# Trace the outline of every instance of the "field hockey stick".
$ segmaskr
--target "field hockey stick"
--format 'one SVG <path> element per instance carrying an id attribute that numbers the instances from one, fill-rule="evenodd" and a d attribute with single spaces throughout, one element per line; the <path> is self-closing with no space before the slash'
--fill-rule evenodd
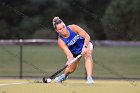
<path id="1" fill-rule="evenodd" d="M 43 77 L 43 83 L 47 83 L 51 82 L 51 78 L 52 79 L 55 77 L 65 69 L 71 64 L 76 61 L 76 60 L 82 56 L 82 54 L 79 55 L 75 58 L 70 61 L 69 62 L 69 63 L 64 66 L 52 75 L 48 78 L 46 80 L 46 77 Z"/>

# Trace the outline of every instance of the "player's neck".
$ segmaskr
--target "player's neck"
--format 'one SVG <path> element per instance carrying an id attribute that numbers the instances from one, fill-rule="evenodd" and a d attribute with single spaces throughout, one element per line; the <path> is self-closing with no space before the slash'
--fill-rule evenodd
<path id="1" fill-rule="evenodd" d="M 62 36 L 64 38 L 68 38 L 70 34 L 70 33 L 67 29 Z"/>

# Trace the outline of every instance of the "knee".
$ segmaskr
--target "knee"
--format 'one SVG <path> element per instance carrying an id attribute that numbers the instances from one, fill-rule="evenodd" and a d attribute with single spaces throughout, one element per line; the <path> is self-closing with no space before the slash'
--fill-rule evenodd
<path id="1" fill-rule="evenodd" d="M 87 52 L 84 54 L 84 58 L 89 59 L 93 58 L 92 57 L 93 48 L 93 44 L 91 43 L 89 43 L 89 47 Z"/>
<path id="2" fill-rule="evenodd" d="M 71 73 L 73 73 L 74 72 L 76 68 L 72 67 L 68 67 L 68 71 Z"/>
<path id="3" fill-rule="evenodd" d="M 84 55 L 85 60 L 86 59 L 92 59 L 92 54 L 88 52 Z"/>

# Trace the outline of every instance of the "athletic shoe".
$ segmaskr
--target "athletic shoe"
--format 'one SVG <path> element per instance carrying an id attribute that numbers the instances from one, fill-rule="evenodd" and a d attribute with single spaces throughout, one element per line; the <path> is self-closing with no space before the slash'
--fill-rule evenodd
<path id="1" fill-rule="evenodd" d="M 92 77 L 90 76 L 87 77 L 87 82 L 85 83 L 90 84 L 94 84 L 95 83 Z"/>
<path id="2" fill-rule="evenodd" d="M 63 74 L 59 76 L 54 79 L 54 80 L 56 83 L 60 83 L 68 78 L 65 78 L 65 75 Z"/>

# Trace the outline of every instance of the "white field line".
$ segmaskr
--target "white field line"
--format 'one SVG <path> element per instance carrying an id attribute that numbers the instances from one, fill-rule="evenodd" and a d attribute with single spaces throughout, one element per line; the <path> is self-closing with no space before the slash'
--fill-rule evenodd
<path id="1" fill-rule="evenodd" d="M 30 82 L 21 82 L 23 83 L 19 82 L 21 83 L 8 83 L 0 84 L 0 86 L 4 86 L 13 85 L 19 85 L 24 84 L 28 84 Z"/>

